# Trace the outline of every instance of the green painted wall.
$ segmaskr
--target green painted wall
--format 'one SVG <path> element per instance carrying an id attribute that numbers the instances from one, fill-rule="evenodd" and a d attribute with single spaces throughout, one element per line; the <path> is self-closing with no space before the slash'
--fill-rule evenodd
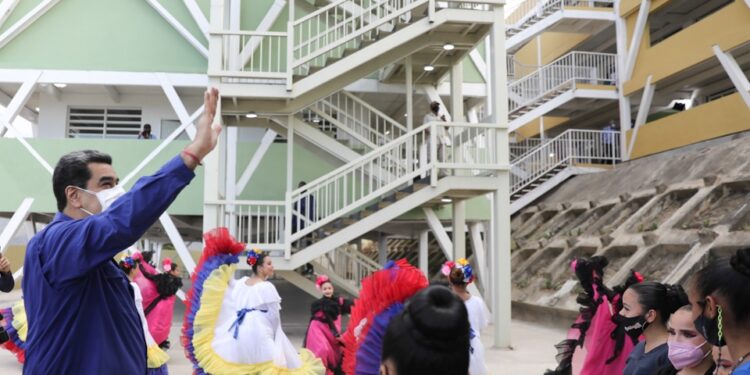
<path id="1" fill-rule="evenodd" d="M 206 73 L 207 61 L 189 44 L 144 0 L 65 0 L 58 3 L 0 51 L 0 68 L 135 71 L 158 71 L 192 73 Z M 205 39 L 182 2 L 175 0 L 161 0 L 163 5 L 202 42 L 206 43 Z M 23 0 L 5 24 L 6 28 L 22 17 L 37 4 L 38 0 Z M 201 0 L 202 4 L 209 0 Z"/>
<path id="2" fill-rule="evenodd" d="M 25 197 L 36 198 L 32 210 L 36 212 L 56 212 L 56 207 L 51 185 L 51 175 L 14 139 L 0 138 L 0 181 L 4 182 L 3 193 L 0 197 L 0 212 L 13 212 Z M 59 157 L 71 151 L 85 149 L 97 149 L 112 154 L 114 167 L 121 179 L 126 175 L 159 144 L 154 141 L 51 139 L 28 139 L 30 143 L 53 168 Z M 245 200 L 283 200 L 285 196 L 286 176 L 286 144 L 276 143 L 271 146 L 245 191 L 238 198 Z M 301 180 L 311 181 L 336 168 L 338 165 L 302 147 L 294 147 L 294 184 Z M 193 181 L 180 195 L 170 208 L 169 213 L 181 215 L 202 215 L 203 169 L 199 168 Z M 185 147 L 187 141 L 175 141 L 166 148 L 151 164 L 144 169 L 140 176 L 154 173 L 163 164 Z M 468 201 L 467 219 L 489 219 L 489 205 L 483 196 Z M 237 176 L 239 177 L 258 146 L 257 142 L 242 142 L 238 148 L 238 163 Z M 436 211 L 439 217 L 446 220 L 451 218 L 450 204 Z M 402 218 L 419 220 L 423 218 L 421 210 L 415 210 Z M 125 187 L 130 188 L 135 181 Z"/>

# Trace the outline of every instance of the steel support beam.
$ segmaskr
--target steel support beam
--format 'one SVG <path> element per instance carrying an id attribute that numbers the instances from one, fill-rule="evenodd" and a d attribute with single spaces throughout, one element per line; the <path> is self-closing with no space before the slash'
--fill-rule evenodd
<path id="1" fill-rule="evenodd" d="M 750 83 L 742 70 L 732 55 L 727 52 L 723 52 L 718 45 L 714 45 L 713 48 L 714 53 L 719 60 L 721 64 L 747 106 L 750 108 Z"/>
<path id="2" fill-rule="evenodd" d="M 25 198 L 14 212 L 14 213 L 3 230 L 0 234 L 0 253 L 3 253 L 14 236 L 24 223 L 30 212 L 34 199 L 35 198 Z"/>
<path id="3" fill-rule="evenodd" d="M 178 33 L 204 57 L 208 59 L 209 53 L 207 48 L 199 41 L 165 8 L 160 4 L 158 0 L 145 0 L 178 32 Z"/>
<path id="4" fill-rule="evenodd" d="M 446 259 L 453 260 L 453 244 L 445 229 L 432 208 L 423 207 L 423 211 L 428 224 L 446 258 Z"/>
<path id="5" fill-rule="evenodd" d="M 453 212 L 452 222 L 453 242 L 453 260 L 466 258 L 466 238 L 465 234 L 466 222 L 466 201 L 454 199 L 452 204 Z"/>
<path id="6" fill-rule="evenodd" d="M 25 105 L 35 90 L 38 80 L 41 75 L 41 72 L 36 72 L 36 74 L 22 84 L 7 106 L 1 117 L 6 123 L 12 123 L 18 115 L 25 107 Z M 5 126 L 0 122 L 0 137 L 4 136 L 7 130 Z"/>
<path id="7" fill-rule="evenodd" d="M 652 75 L 649 75 L 646 82 L 636 118 L 635 124 L 628 147 L 627 155 L 627 159 L 630 159 L 635 142 L 636 142 L 639 128 L 645 123 L 653 100 L 655 89 L 655 85 L 651 84 L 652 79 Z"/>
<path id="8" fill-rule="evenodd" d="M 651 2 L 650 0 L 642 0 L 639 11 L 629 49 L 627 52 L 627 58 L 625 68 L 625 81 L 630 81 L 638 55 L 643 36 L 647 23 Z"/>
<path id="9" fill-rule="evenodd" d="M 17 36 L 59 2 L 61 0 L 44 0 L 14 24 L 7 28 L 5 32 L 0 35 L 0 49 L 4 47 Z"/>
<path id="10" fill-rule="evenodd" d="M 195 269 L 196 265 L 174 223 L 168 213 L 165 212 L 158 218 L 175 249 L 184 266 L 191 275 Z"/>
<path id="11" fill-rule="evenodd" d="M 190 13 L 192 17 L 207 40 L 209 39 L 209 23 L 206 16 L 200 8 L 195 0 L 183 0 L 183 2 Z"/>
<path id="12" fill-rule="evenodd" d="M 20 0 L 5 0 L 0 3 L 0 29 L 4 23 L 13 12 Z"/>

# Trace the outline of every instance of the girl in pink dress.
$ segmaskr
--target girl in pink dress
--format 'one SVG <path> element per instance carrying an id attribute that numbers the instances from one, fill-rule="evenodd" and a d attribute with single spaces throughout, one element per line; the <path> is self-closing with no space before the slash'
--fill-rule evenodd
<path id="1" fill-rule="evenodd" d="M 323 296 L 311 304 L 311 319 L 302 345 L 320 358 L 325 366 L 327 375 L 335 375 L 344 374 L 341 369 L 343 353 L 340 340 L 341 326 L 341 315 L 351 313 L 352 301 L 334 295 L 334 287 L 327 275 L 319 275 L 316 281 L 316 286 Z"/>

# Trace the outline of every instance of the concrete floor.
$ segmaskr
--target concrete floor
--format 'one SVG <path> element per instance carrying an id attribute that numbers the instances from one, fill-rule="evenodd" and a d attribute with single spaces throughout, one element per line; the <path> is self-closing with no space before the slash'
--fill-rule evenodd
<path id="1" fill-rule="evenodd" d="M 481 335 L 486 348 L 486 360 L 491 374 L 534 375 L 542 374 L 545 369 L 555 368 L 555 351 L 554 345 L 564 338 L 565 334 L 564 330 L 545 327 L 521 321 L 512 321 L 513 350 L 502 350 L 492 349 L 492 331 L 490 327 Z M 282 317 L 285 332 L 296 347 L 300 347 L 309 316 L 308 310 L 313 298 L 297 290 L 288 283 L 277 284 L 280 295 L 285 298 L 283 304 Z M 174 324 L 170 336 L 172 347 L 168 352 L 171 357 L 169 364 L 170 374 L 191 374 L 191 364 L 184 356 L 179 337 L 184 308 L 182 304 L 176 303 Z M 21 375 L 22 367 L 9 351 L 2 349 L 0 353 L 0 373 L 4 375 Z M 5 307 L 20 299 L 20 292 L 16 291 L 10 294 L 0 294 L 0 307 Z"/>

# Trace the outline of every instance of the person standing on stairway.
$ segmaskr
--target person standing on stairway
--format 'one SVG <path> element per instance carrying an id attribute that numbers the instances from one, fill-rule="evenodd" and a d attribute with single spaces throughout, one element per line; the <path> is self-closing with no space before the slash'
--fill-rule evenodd
<path id="1" fill-rule="evenodd" d="M 440 115 L 440 104 L 437 100 L 430 103 L 430 111 L 424 116 L 422 125 L 434 122 L 447 122 L 445 114 Z M 425 132 L 426 139 L 420 141 L 422 141 L 419 147 L 419 166 L 420 168 L 428 163 L 429 159 L 430 139 L 430 131 L 428 128 Z M 438 148 L 437 153 L 437 159 L 442 161 L 443 155 L 443 148 L 439 146 L 443 145 L 442 132 L 442 128 L 437 134 L 437 144 Z M 424 174 L 422 178 L 427 177 Z"/>

